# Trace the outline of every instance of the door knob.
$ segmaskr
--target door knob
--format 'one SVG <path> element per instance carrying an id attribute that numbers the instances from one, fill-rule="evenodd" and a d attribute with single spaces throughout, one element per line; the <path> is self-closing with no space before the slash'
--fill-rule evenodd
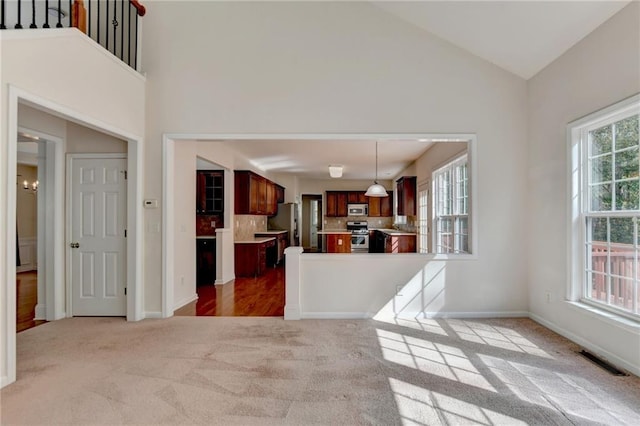
<path id="1" fill-rule="evenodd" d="M 70 243 L 70 247 L 73 248 L 79 248 L 80 246 L 81 245 L 77 242 L 72 242 L 74 243 Z"/>

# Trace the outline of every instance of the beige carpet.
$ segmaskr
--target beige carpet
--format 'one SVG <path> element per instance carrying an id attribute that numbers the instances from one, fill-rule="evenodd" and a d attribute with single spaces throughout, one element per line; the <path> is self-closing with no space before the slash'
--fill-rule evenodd
<path id="1" fill-rule="evenodd" d="M 472 320 L 432 320 L 389 322 L 370 320 L 324 320 L 284 321 L 279 318 L 176 317 L 166 320 L 147 320 L 133 324 L 120 319 L 76 318 L 49 323 L 18 334 L 18 381 L 1 391 L 1 424 L 167 424 L 286 425 L 503 424 L 553 425 L 558 424 L 640 424 L 640 378 L 613 376 L 576 354 L 578 347 L 528 319 Z"/>

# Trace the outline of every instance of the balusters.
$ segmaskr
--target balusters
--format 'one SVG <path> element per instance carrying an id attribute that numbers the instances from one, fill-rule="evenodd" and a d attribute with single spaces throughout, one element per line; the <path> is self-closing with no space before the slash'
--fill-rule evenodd
<path id="1" fill-rule="evenodd" d="M 113 49 L 112 53 L 116 56 L 117 56 L 117 29 L 118 25 L 117 16 L 117 1 L 114 0 L 113 5 L 113 18 L 112 22 L 113 28 Z"/>
<path id="2" fill-rule="evenodd" d="M 133 7 L 130 3 L 129 5 L 128 12 L 128 43 L 127 64 L 131 64 L 131 12 Z M 136 12 L 136 20 L 137 18 L 137 10 Z"/>
<path id="3" fill-rule="evenodd" d="M 33 29 L 37 28 L 36 22 L 36 11 L 35 0 L 32 0 L 32 21 L 29 27 L 29 28 Z"/>
<path id="4" fill-rule="evenodd" d="M 105 12 L 106 10 L 105 27 L 105 32 L 106 36 L 105 47 L 108 51 L 109 49 L 109 0 L 106 0 L 105 5 L 106 3 Z"/>
<path id="5" fill-rule="evenodd" d="M 12 0 L 7 8 L 7 0 L 0 0 L 0 29 L 14 28 L 19 29 L 56 28 L 73 27 L 86 19 L 88 22 L 84 28 L 87 35 L 128 65 L 137 70 L 138 28 L 138 17 L 145 15 L 145 9 L 138 1 L 126 0 L 84 0 L 89 5 L 81 9 L 85 15 L 74 14 L 74 0 Z M 23 4 L 28 8 L 24 11 L 26 23 L 22 23 Z M 69 7 L 68 11 L 63 9 L 63 5 Z"/>
<path id="6" fill-rule="evenodd" d="M 100 1 L 98 1 L 97 6 L 97 18 L 96 22 L 97 28 L 97 36 L 96 40 L 99 45 L 100 43 L 100 33 L 101 35 L 100 28 L 100 21 L 101 23 L 100 17 L 101 9 L 100 5 Z"/>
<path id="7" fill-rule="evenodd" d="M 6 30 L 5 19 L 5 0 L 0 0 L 0 10 L 1 14 L 0 29 L 4 30 L 5 28 Z"/>
<path id="8" fill-rule="evenodd" d="M 125 22 L 124 17 L 124 2 L 122 2 L 121 5 L 121 10 L 120 31 L 121 42 L 120 51 L 120 59 L 123 60 L 124 54 L 124 26 Z"/>
<path id="9" fill-rule="evenodd" d="M 49 23 L 49 1 L 47 0 L 45 0 L 45 8 L 44 12 L 45 16 L 45 23 L 43 24 L 43 28 L 50 28 Z"/>
<path id="10" fill-rule="evenodd" d="M 22 1 L 20 0 L 18 0 L 17 5 L 17 22 L 14 27 L 16 29 L 21 29 L 23 28 L 21 24 L 21 5 Z"/>
<path id="11" fill-rule="evenodd" d="M 61 22 L 62 14 L 61 4 L 61 0 L 58 0 L 58 6 L 57 10 L 58 16 L 58 21 L 56 25 L 56 28 L 62 28 L 63 26 Z"/>
<path id="12" fill-rule="evenodd" d="M 138 58 L 137 52 L 138 32 L 138 15 L 136 10 L 135 19 L 135 34 L 134 53 L 134 63 L 133 67 L 136 71 L 137 69 L 137 56 Z"/>

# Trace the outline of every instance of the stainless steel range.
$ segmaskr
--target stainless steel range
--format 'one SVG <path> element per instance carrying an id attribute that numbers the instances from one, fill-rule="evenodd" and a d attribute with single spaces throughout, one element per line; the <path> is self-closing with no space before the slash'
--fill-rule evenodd
<path id="1" fill-rule="evenodd" d="M 368 221 L 347 221 L 347 230 L 351 232 L 351 252 L 369 252 L 369 240 Z"/>

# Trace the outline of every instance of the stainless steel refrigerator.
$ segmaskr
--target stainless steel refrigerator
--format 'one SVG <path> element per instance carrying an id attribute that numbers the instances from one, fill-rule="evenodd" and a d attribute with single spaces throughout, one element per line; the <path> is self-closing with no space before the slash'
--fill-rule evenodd
<path id="1" fill-rule="evenodd" d="M 299 235 L 298 228 L 299 222 L 298 218 L 299 210 L 299 204 L 295 203 L 286 203 L 282 204 L 278 204 L 278 211 L 276 215 L 268 219 L 268 230 L 285 230 L 289 231 L 289 244 L 292 246 L 299 246 Z"/>

